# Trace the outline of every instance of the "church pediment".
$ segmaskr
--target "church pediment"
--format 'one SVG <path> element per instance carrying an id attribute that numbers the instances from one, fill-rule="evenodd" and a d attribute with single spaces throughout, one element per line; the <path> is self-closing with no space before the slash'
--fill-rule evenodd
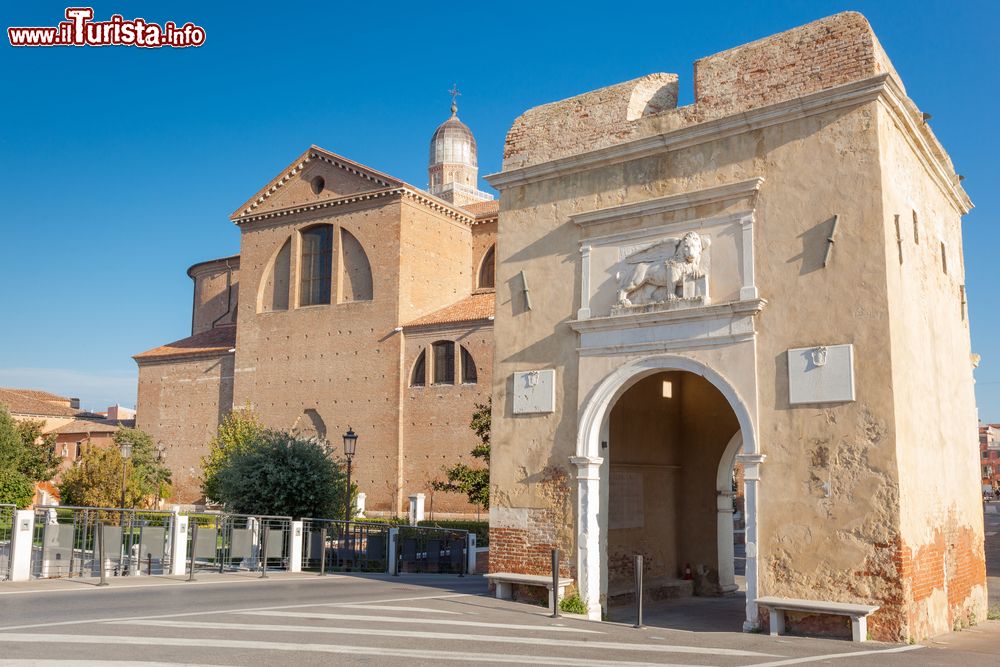
<path id="1" fill-rule="evenodd" d="M 343 198 L 362 193 L 383 190 L 404 185 L 402 181 L 313 145 L 229 216 L 235 222 L 264 213 L 303 206 L 327 200 Z"/>

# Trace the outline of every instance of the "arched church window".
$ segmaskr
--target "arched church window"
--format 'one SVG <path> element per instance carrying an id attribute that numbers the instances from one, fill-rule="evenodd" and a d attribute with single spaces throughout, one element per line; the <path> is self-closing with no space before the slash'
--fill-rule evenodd
<path id="1" fill-rule="evenodd" d="M 299 306 L 305 306 L 331 303 L 331 289 L 332 257 L 333 228 L 329 225 L 318 225 L 305 230 L 301 233 L 300 288 Z"/>
<path id="2" fill-rule="evenodd" d="M 495 245 L 490 247 L 484 256 L 480 266 L 478 282 L 478 288 L 495 288 Z"/>
<path id="3" fill-rule="evenodd" d="M 434 384 L 454 384 L 455 380 L 455 344 L 451 341 L 439 341 L 432 344 L 433 356 L 433 366 Z"/>
<path id="4" fill-rule="evenodd" d="M 416 387 L 422 387 L 426 385 L 426 352 L 422 350 L 419 354 L 413 367 L 410 385 Z"/>
<path id="5" fill-rule="evenodd" d="M 461 346 L 461 375 L 463 384 L 476 384 L 478 379 L 475 362 L 470 352 L 463 346 Z"/>

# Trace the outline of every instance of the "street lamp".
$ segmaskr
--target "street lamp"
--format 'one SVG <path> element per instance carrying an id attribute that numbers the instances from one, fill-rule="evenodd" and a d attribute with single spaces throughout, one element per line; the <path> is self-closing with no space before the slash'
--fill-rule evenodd
<path id="1" fill-rule="evenodd" d="M 126 497 L 126 476 L 127 464 L 132 452 L 133 445 L 132 441 L 124 440 L 119 444 L 120 453 L 122 458 L 123 467 L 122 472 L 121 501 L 121 507 L 125 509 Z"/>
<path id="2" fill-rule="evenodd" d="M 351 497 L 351 467 L 352 459 L 355 453 L 358 436 L 349 425 L 348 432 L 343 435 L 344 450 L 347 461 L 347 489 L 345 505 L 345 521 L 350 523 L 352 506 Z"/>

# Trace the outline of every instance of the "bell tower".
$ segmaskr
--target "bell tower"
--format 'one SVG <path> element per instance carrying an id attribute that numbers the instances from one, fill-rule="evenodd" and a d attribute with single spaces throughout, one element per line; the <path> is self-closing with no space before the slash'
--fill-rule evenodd
<path id="1" fill-rule="evenodd" d="M 476 141 L 469 128 L 457 117 L 457 98 L 460 94 L 456 86 L 449 91 L 452 97 L 451 116 L 435 130 L 430 143 L 428 174 L 430 193 L 456 205 L 461 206 L 494 199 L 491 194 L 481 191 L 477 188 L 478 170 Z"/>

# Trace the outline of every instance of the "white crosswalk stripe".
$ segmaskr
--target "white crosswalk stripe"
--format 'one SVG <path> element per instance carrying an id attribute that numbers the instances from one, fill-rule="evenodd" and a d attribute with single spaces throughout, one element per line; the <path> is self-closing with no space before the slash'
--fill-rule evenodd
<path id="1" fill-rule="evenodd" d="M 302 618 L 322 620 L 333 620 L 380 623 L 398 623 L 413 624 L 416 619 L 409 617 L 374 616 L 351 614 L 340 614 L 321 612 L 261 611 L 245 611 L 241 615 L 284 617 L 291 618 Z M 543 629 L 547 631 L 595 634 L 604 634 L 599 631 L 573 627 L 559 626 L 545 626 L 522 624 L 514 624 L 494 623 L 475 621 L 463 621 L 447 619 L 426 619 L 420 619 L 420 624 L 446 625 L 500 629 L 525 630 L 536 630 Z"/>
<path id="2" fill-rule="evenodd" d="M 567 647 L 623 651 L 634 651 L 664 653 L 678 653 L 757 657 L 781 657 L 772 654 L 731 649 L 682 646 L 662 644 L 633 644 L 617 642 L 607 642 L 494 635 L 481 635 L 416 631 L 393 629 L 383 630 L 368 628 L 322 627 L 314 626 L 259 624 L 237 624 L 231 623 L 140 620 L 123 622 L 123 624 L 159 627 L 193 629 L 214 629 L 231 631 L 288 632 L 394 637 L 445 641 L 502 643 L 541 646 L 549 648 Z M 545 630 L 549 628 L 535 628 Z"/>
<path id="3" fill-rule="evenodd" d="M 600 660 L 539 655 L 478 653 L 455 650 L 431 650 L 304 643 L 272 642 L 253 640 L 235 640 L 215 638 L 120 636 L 45 634 L 44 641 L 50 644 L 91 644 L 157 647 L 179 647 L 215 649 L 224 648 L 290 652 L 313 652 L 365 656 L 398 657 L 426 660 L 444 660 L 468 663 L 483 662 L 586 667 L 604 667 L 610 663 L 608 659 Z M 0 642 L 37 642 L 40 638 L 38 634 L 0 632 Z M 616 659 L 614 663 L 631 667 L 700 667 L 673 663 L 624 661 Z"/>

